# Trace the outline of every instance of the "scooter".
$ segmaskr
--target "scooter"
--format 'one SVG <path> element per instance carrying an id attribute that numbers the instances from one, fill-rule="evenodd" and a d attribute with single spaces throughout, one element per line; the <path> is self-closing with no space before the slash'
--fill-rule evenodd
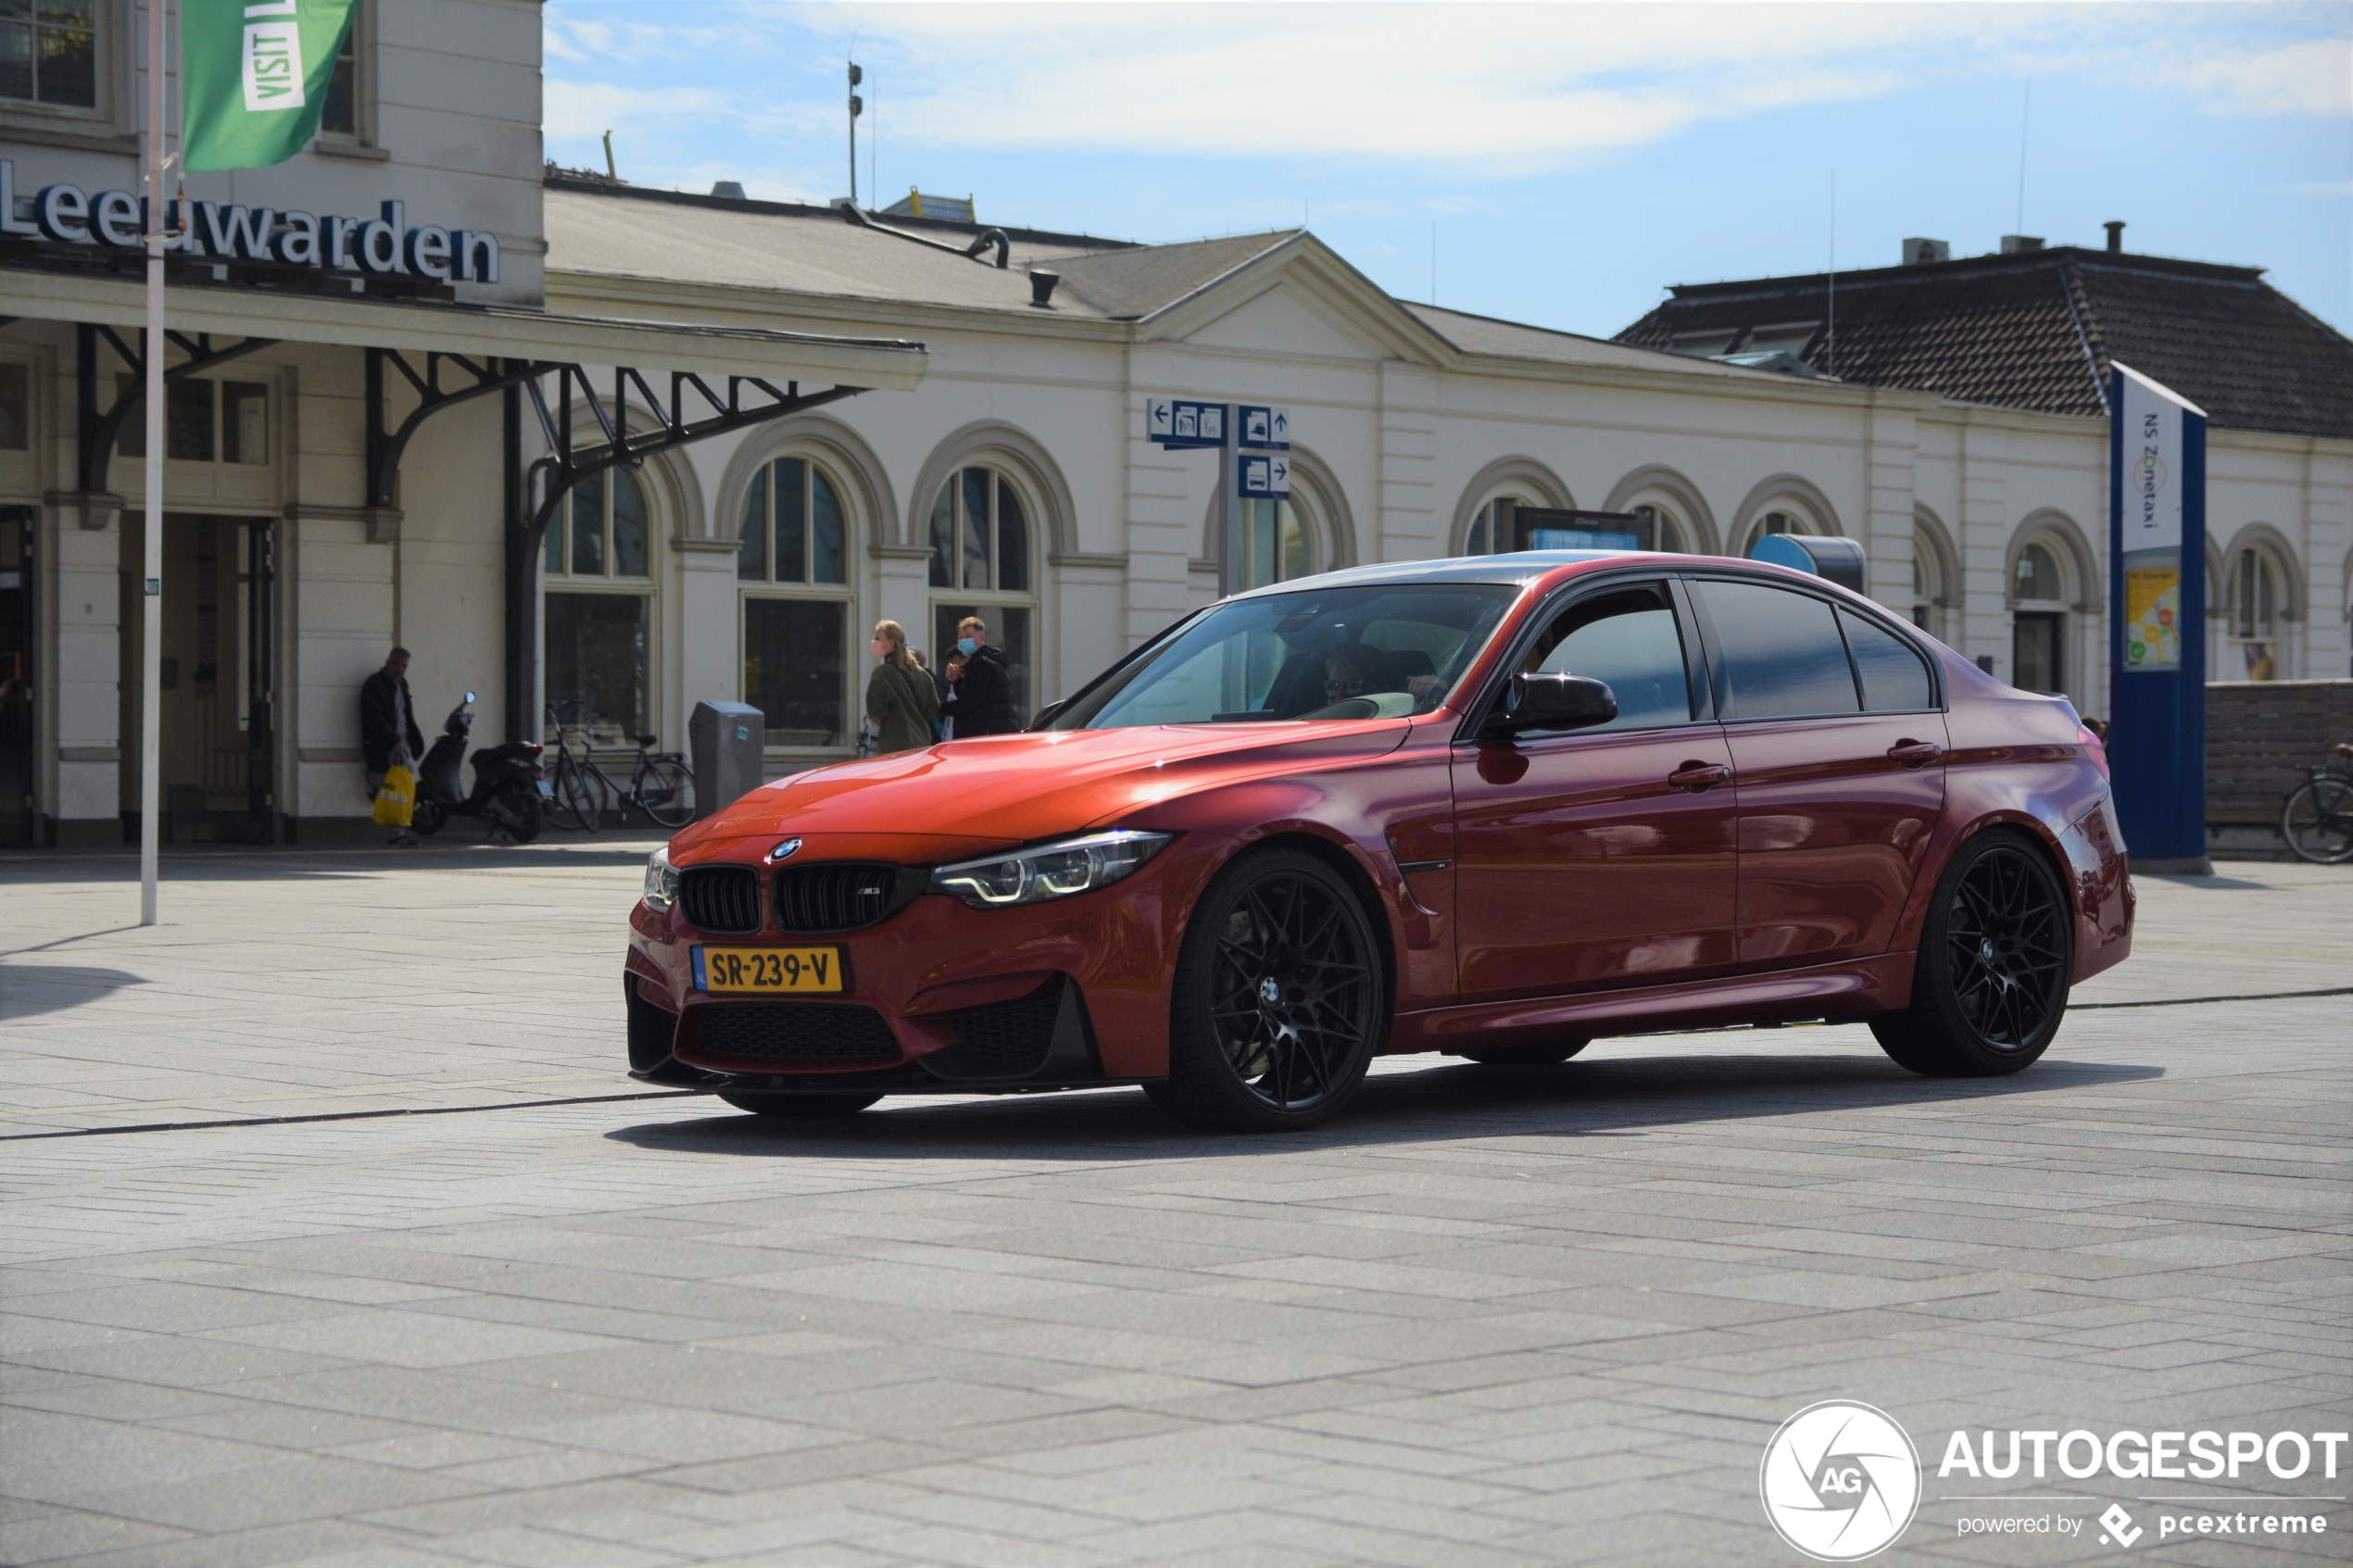
<path id="1" fill-rule="evenodd" d="M 520 845 L 537 837 L 544 824 L 543 797 L 547 788 L 541 775 L 539 743 L 522 742 L 476 749 L 472 759 L 475 784 L 470 795 L 461 789 L 460 767 L 474 715 L 469 709 L 476 696 L 471 690 L 448 716 L 442 734 L 430 747 L 419 767 L 411 828 L 421 835 L 437 833 L 451 816 L 479 817 Z"/>

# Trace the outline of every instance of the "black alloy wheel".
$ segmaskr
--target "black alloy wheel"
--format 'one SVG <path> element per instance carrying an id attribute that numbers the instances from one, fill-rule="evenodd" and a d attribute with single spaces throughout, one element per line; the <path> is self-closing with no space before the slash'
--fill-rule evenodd
<path id="1" fill-rule="evenodd" d="M 1346 883 L 1320 859 L 1301 850 L 1276 848 L 1241 856 L 1211 883 L 1194 909 L 1178 958 L 1170 1043 L 1170 1078 L 1146 1086 L 1155 1103 L 1195 1126 L 1215 1131 L 1281 1131 L 1311 1127 L 1340 1110 L 1356 1092 L 1386 1030 L 1386 989 L 1381 954 L 1363 906 Z"/>
<path id="2" fill-rule="evenodd" d="M 1887 1055 L 1909 1070 L 1931 1075 L 1991 1076 L 2019 1072 L 2044 1054 L 2064 1017 L 2072 972 L 2072 905 L 2042 847 L 2013 830 L 1991 830 L 1965 844 L 1941 878 L 1922 932 L 1911 1006 L 1903 1012 L 1873 1018 L 1870 1025 Z"/>
<path id="3" fill-rule="evenodd" d="M 1502 1067 L 1539 1067 L 1557 1064 L 1575 1057 L 1591 1042 L 1588 1038 L 1570 1037 L 1531 1044 L 1471 1047 L 1452 1053 L 1477 1064 Z"/>
<path id="4" fill-rule="evenodd" d="M 721 1099 L 738 1110 L 772 1119 L 805 1122 L 846 1117 L 867 1109 L 884 1098 L 880 1094 L 772 1092 L 724 1089 L 717 1092 Z"/>

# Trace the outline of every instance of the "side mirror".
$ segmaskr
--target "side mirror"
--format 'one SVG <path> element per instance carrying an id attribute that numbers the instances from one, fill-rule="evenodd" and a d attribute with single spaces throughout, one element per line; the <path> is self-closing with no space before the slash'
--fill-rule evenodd
<path id="1" fill-rule="evenodd" d="M 472 691 L 466 692 L 464 699 L 465 703 L 471 704 L 477 699 L 475 694 Z"/>
<path id="2" fill-rule="evenodd" d="M 1071 699 L 1066 697 L 1046 705 L 1038 709 L 1026 728 L 1032 730 L 1043 730 L 1068 704 Z"/>
<path id="3" fill-rule="evenodd" d="M 1571 731 L 1611 721 L 1618 715 L 1618 704 L 1609 685 L 1596 679 L 1568 673 L 1518 673 L 1512 678 L 1508 705 L 1489 717 L 1485 733 L 1498 738 L 1529 731 Z"/>

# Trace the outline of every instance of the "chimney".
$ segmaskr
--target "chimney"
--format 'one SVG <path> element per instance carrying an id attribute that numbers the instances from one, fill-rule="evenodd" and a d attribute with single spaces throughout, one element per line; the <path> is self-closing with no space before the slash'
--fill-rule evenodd
<path id="1" fill-rule="evenodd" d="M 2000 254 L 2007 255 L 2025 254 L 2041 250 L 2045 245 L 2044 237 L 2011 234 L 2001 236 Z"/>
<path id="2" fill-rule="evenodd" d="M 1051 298 L 1060 281 L 1061 274 L 1051 271 L 1033 269 L 1029 274 L 1033 296 L 1030 303 L 1034 307 L 1051 308 Z"/>
<path id="3" fill-rule="evenodd" d="M 1900 265 L 1906 267 L 1921 266 L 1951 260 L 1950 243 L 1941 240 L 1919 237 L 1906 237 L 1901 242 L 1902 258 Z"/>
<path id="4" fill-rule="evenodd" d="M 2112 255 L 2123 255 L 2122 236 L 2126 224 L 2123 220 L 2107 220 L 2103 226 L 2107 233 L 2106 251 Z"/>

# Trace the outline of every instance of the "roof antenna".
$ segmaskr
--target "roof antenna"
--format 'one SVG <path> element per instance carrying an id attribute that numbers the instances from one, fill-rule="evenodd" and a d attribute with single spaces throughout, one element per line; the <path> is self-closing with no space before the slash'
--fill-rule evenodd
<path id="1" fill-rule="evenodd" d="M 1825 348 L 1825 376 L 1835 378 L 1835 300 L 1836 172 L 1834 168 L 1831 170 L 1830 192 L 1830 258 L 1828 279 L 1828 307 Z"/>
<path id="2" fill-rule="evenodd" d="M 619 183 L 612 145 L 612 130 L 607 129 L 603 133 L 602 142 L 607 166 L 608 177 L 615 182 Z"/>
<path id="3" fill-rule="evenodd" d="M 847 76 L 849 91 L 848 95 L 849 136 L 849 204 L 854 209 L 857 206 L 856 155 L 856 123 L 863 109 L 862 98 L 853 90 L 862 82 L 862 69 L 853 60 L 847 63 Z"/>
<path id="4" fill-rule="evenodd" d="M 2029 117 L 2031 107 L 2031 77 L 2022 85 L 2020 174 L 2016 225 L 2013 232 L 2024 233 L 2023 208 L 2027 169 Z"/>

